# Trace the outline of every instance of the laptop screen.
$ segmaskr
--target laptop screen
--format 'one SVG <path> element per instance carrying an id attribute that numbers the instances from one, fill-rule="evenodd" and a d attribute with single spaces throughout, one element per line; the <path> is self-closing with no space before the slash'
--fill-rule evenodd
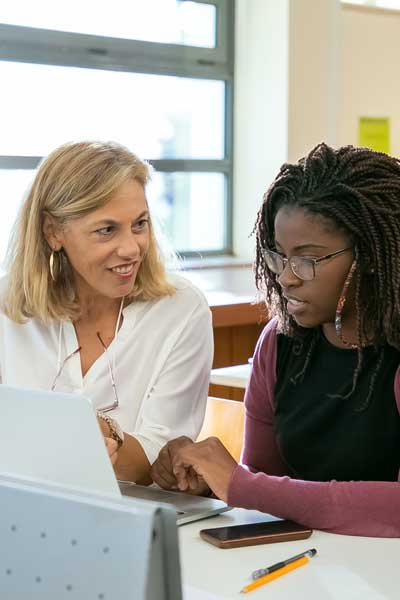
<path id="1" fill-rule="evenodd" d="M 88 491 L 104 493 L 116 497 L 120 497 L 120 492 L 90 400 L 80 395 L 26 389 L 0 385 L 0 473 L 9 473 L 36 478 L 57 484 L 71 486 Z"/>

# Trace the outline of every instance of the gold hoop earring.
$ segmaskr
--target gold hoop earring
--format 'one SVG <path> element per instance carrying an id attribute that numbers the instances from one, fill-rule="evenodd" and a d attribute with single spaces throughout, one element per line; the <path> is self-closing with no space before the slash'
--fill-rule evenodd
<path id="1" fill-rule="evenodd" d="M 52 279 L 55 283 L 56 280 L 55 267 L 55 257 L 54 259 L 55 252 L 56 251 L 52 250 L 49 260 L 49 267 L 50 275 Z"/>

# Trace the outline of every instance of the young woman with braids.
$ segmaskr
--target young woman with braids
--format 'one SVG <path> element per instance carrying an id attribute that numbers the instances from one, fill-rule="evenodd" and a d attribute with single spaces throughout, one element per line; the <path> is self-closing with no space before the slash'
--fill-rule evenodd
<path id="1" fill-rule="evenodd" d="M 275 316 L 265 328 L 256 346 L 251 377 L 246 393 L 246 420 L 242 466 L 237 464 L 218 440 L 211 439 L 195 444 L 185 438 L 176 440 L 163 449 L 153 468 L 153 478 L 165 487 L 204 491 L 207 484 L 214 493 L 233 506 L 256 509 L 318 528 L 338 533 L 400 538 L 400 161 L 383 154 L 350 146 L 335 150 L 321 143 L 297 164 L 284 164 L 266 195 L 256 222 L 257 246 L 255 269 L 257 287 L 264 293 L 269 312 Z"/>

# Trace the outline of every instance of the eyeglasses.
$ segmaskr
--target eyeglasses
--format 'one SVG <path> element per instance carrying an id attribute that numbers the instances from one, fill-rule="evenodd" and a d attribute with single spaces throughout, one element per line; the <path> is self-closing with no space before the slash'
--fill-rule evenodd
<path id="1" fill-rule="evenodd" d="M 67 355 L 63 362 L 60 364 L 54 379 L 51 387 L 51 391 L 54 391 L 58 380 L 63 370 L 65 365 L 68 361 L 71 358 L 76 354 L 80 352 L 81 348 L 81 346 L 79 346 L 76 350 Z"/>
<path id="2" fill-rule="evenodd" d="M 288 262 L 294 275 L 300 279 L 305 281 L 309 281 L 315 279 L 315 268 L 317 264 L 340 255 L 345 252 L 352 249 L 352 247 L 348 247 L 332 253 L 331 253 L 319 258 L 298 257 L 294 256 L 287 258 L 272 250 L 268 249 L 264 250 L 264 255 L 267 266 L 272 272 L 278 275 L 282 274 Z"/>
<path id="3" fill-rule="evenodd" d="M 104 350 L 107 359 L 112 388 L 114 397 L 114 402 L 107 406 L 98 409 L 99 412 L 107 412 L 113 410 L 119 406 L 119 402 L 116 385 L 114 375 L 114 370 L 112 366 L 108 349 L 104 343 L 98 331 L 96 334 Z"/>
<path id="4" fill-rule="evenodd" d="M 115 409 L 119 406 L 119 402 L 115 380 L 114 374 L 114 370 L 111 362 L 109 352 L 101 337 L 99 331 L 96 334 L 104 350 L 107 359 L 112 388 L 114 397 L 114 402 L 111 404 L 104 407 L 99 407 L 98 412 L 104 413 Z M 58 380 L 63 370 L 65 365 L 73 356 L 81 351 L 82 347 L 80 346 L 66 357 L 59 367 L 51 387 L 51 391 L 54 391 Z"/>

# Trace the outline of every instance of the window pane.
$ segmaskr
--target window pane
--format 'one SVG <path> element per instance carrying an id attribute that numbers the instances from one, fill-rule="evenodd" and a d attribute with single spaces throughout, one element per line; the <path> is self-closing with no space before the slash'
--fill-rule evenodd
<path id="1" fill-rule="evenodd" d="M 3 274 L 3 263 L 5 256 L 10 234 L 16 218 L 18 211 L 26 192 L 27 192 L 35 174 L 33 170 L 0 170 L 0 188 L 1 192 L 0 207 L 0 274 Z"/>
<path id="2" fill-rule="evenodd" d="M 151 209 L 161 222 L 168 238 L 172 243 L 174 249 L 181 252 L 190 251 L 215 251 L 223 249 L 225 245 L 223 236 L 225 216 L 225 178 L 223 174 L 217 173 L 154 173 L 148 188 L 147 195 Z"/>
<path id="3" fill-rule="evenodd" d="M 0 155 L 17 155 L 44 156 L 63 142 L 76 139 L 91 139 L 114 140 L 124 144 L 142 156 L 152 158 L 174 158 L 221 159 L 224 155 L 224 106 L 225 84 L 221 81 L 143 74 L 7 62 L 0 62 L 0 79 L 2 88 L 0 118 Z"/>
<path id="4" fill-rule="evenodd" d="M 376 0 L 376 6 L 382 8 L 392 9 L 396 10 L 400 10 L 400 0 Z"/>
<path id="5" fill-rule="evenodd" d="M 217 251 L 224 248 L 225 192 L 225 180 L 224 175 L 217 173 L 158 173 L 153 174 L 152 180 L 148 186 L 147 195 L 152 212 L 161 223 L 166 236 L 176 251 Z M 0 170 L 0 188 L 2 192 L 2 200 L 0 206 L 0 274 L 4 273 L 2 267 L 12 227 L 15 221 L 18 210 L 35 175 L 33 170 Z"/>
<path id="6" fill-rule="evenodd" d="M 115 0 L 111 2 L 99 2 L 95 0 L 2 0 L 0 7 L 0 22 L 10 24 L 63 31 L 156 42 L 188 45 L 202 47 L 215 47 L 216 35 L 216 9 L 214 5 L 204 4 L 182 0 Z"/>
<path id="7" fill-rule="evenodd" d="M 400 0 L 340 0 L 344 3 L 351 4 L 363 5 L 369 7 L 374 7 L 390 9 L 395 10 L 400 10 Z"/>

